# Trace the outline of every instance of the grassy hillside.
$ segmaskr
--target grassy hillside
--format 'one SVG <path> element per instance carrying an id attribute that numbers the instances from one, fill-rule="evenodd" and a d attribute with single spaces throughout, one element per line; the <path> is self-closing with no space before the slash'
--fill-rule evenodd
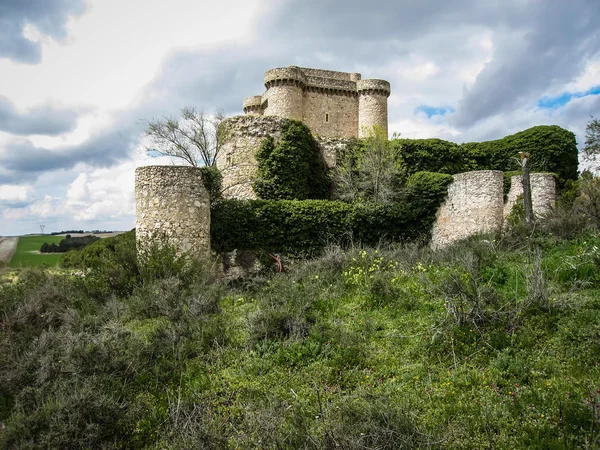
<path id="1" fill-rule="evenodd" d="M 17 249 L 10 262 L 11 267 L 27 267 L 44 265 L 51 266 L 56 266 L 61 256 L 60 254 L 42 254 L 38 252 L 44 243 L 54 243 L 58 244 L 65 237 L 46 235 L 36 235 L 34 236 L 26 236 L 20 237 L 17 245 Z"/>
<path id="2" fill-rule="evenodd" d="M 5 424 L 0 441 L 6 448 L 264 448 L 291 449 L 506 448 L 596 448 L 600 431 L 600 234 L 590 231 L 565 241 L 542 233 L 473 240 L 440 252 L 408 245 L 382 249 L 331 249 L 320 259 L 286 264 L 286 272 L 227 282 L 200 268 L 186 268 L 167 252 L 153 254 L 150 266 L 132 268 L 133 236 L 120 240 L 113 253 L 85 277 L 58 276 L 35 270 L 22 271 L 19 283 L 0 287 L 0 386 L 0 418 Z"/>

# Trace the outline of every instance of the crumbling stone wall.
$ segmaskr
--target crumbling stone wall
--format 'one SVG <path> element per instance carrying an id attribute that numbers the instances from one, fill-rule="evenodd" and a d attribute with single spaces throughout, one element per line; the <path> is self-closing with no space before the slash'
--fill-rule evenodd
<path id="1" fill-rule="evenodd" d="M 449 185 L 447 198 L 438 211 L 436 221 L 433 228 L 431 244 L 433 248 L 440 248 L 475 234 L 502 230 L 504 205 L 503 196 L 503 172 L 487 170 L 469 172 L 454 175 L 454 181 Z"/>
<path id="2" fill-rule="evenodd" d="M 547 214 L 556 203 L 556 186 L 554 176 L 549 173 L 530 173 L 533 213 L 538 217 Z M 508 216 L 517 202 L 517 198 L 523 194 L 522 177 L 521 175 L 511 177 L 511 187 L 509 191 L 506 203 L 504 207 L 504 217 Z"/>
<path id="3" fill-rule="evenodd" d="M 270 116 L 246 115 L 226 119 L 223 125 L 228 128 L 229 138 L 222 148 L 217 158 L 217 166 L 223 175 L 223 194 L 226 198 L 249 199 L 257 198 L 252 189 L 252 184 L 256 178 L 257 169 L 256 154 L 265 138 L 272 136 L 277 144 L 281 136 L 281 130 L 285 120 L 279 117 Z M 340 152 L 354 144 L 355 139 L 345 138 L 315 137 L 327 165 L 331 169 L 336 166 L 337 158 Z"/>
<path id="4" fill-rule="evenodd" d="M 356 144 L 356 139 L 352 138 L 336 138 L 317 136 L 315 139 L 320 149 L 328 168 L 333 169 L 337 166 L 337 162 L 340 155 L 344 152 L 351 149 Z"/>
<path id="5" fill-rule="evenodd" d="M 228 129 L 228 138 L 217 157 L 217 166 L 223 177 L 223 194 L 226 198 L 249 199 L 257 198 L 252 189 L 252 184 L 256 178 L 257 169 L 256 154 L 265 138 L 272 136 L 277 143 L 281 136 L 281 128 L 285 120 L 279 117 L 271 116 L 245 115 L 226 119 L 223 124 Z"/>
<path id="6" fill-rule="evenodd" d="M 168 243 L 177 247 L 182 251 L 189 252 L 199 258 L 209 258 L 211 249 L 210 242 L 210 200 L 208 192 L 204 186 L 200 170 L 194 167 L 174 166 L 147 166 L 137 168 L 135 174 L 136 222 L 136 239 L 140 250 L 156 239 L 166 238 Z"/>

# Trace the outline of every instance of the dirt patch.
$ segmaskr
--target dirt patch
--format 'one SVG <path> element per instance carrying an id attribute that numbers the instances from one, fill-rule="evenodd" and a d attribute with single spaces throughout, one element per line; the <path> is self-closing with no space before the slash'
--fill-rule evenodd
<path id="1" fill-rule="evenodd" d="M 0 261 L 4 262 L 9 263 L 16 250 L 19 237 L 0 237 Z"/>

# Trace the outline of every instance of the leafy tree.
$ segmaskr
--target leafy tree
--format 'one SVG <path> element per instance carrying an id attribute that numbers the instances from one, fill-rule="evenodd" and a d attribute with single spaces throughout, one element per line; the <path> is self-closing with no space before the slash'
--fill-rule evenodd
<path id="1" fill-rule="evenodd" d="M 181 111 L 181 118 L 165 117 L 147 122 L 146 135 L 150 138 L 151 144 L 146 148 L 146 152 L 156 152 L 162 155 L 178 158 L 195 167 L 204 166 L 208 167 L 215 166 L 217 157 L 223 145 L 229 138 L 228 128 L 224 124 L 225 116 L 223 112 L 219 111 L 212 115 L 206 115 L 203 110 L 198 110 L 192 107 L 184 107 Z"/>

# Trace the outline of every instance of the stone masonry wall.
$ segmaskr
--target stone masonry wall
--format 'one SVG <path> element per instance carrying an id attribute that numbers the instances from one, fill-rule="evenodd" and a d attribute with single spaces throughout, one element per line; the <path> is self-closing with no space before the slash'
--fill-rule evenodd
<path id="1" fill-rule="evenodd" d="M 223 176 L 223 186 L 225 198 L 250 199 L 256 198 L 251 186 L 256 177 L 257 166 L 256 153 L 266 137 L 271 136 L 278 142 L 281 135 L 281 128 L 286 119 L 273 116 L 260 116 L 252 114 L 230 118 L 223 123 L 229 128 L 230 138 L 223 147 L 217 159 L 217 165 Z M 332 169 L 336 166 L 337 158 L 340 153 L 353 145 L 356 139 L 351 138 L 340 138 L 322 137 L 316 136 L 316 140 L 328 167 Z"/>
<path id="2" fill-rule="evenodd" d="M 354 138 L 336 138 L 317 136 L 315 139 L 319 147 L 325 161 L 329 169 L 334 169 L 337 165 L 338 158 L 341 153 L 345 151 L 350 150 L 357 140 Z"/>
<path id="3" fill-rule="evenodd" d="M 360 73 L 350 73 L 290 66 L 268 70 L 265 74 L 264 80 L 266 91 L 260 96 L 247 97 L 243 103 L 244 113 L 250 115 L 272 115 L 284 118 L 302 120 L 316 136 L 343 138 L 352 138 L 367 136 L 374 124 L 387 131 L 388 114 L 387 101 L 391 91 L 389 81 L 373 79 L 362 80 Z"/>
<path id="4" fill-rule="evenodd" d="M 433 248 L 441 248 L 459 240 L 475 234 L 497 231 L 502 229 L 504 204 L 503 197 L 503 171 L 475 171 L 454 175 L 454 181 L 449 185 L 447 198 L 438 211 L 436 221 L 433 228 L 431 244 Z"/>
<path id="5" fill-rule="evenodd" d="M 532 201 L 533 211 L 535 216 L 541 216 L 549 212 L 556 202 L 556 188 L 554 176 L 549 173 L 531 173 L 530 177 L 532 196 Z M 523 194 L 522 178 L 521 175 L 511 177 L 511 187 L 509 191 L 507 201 L 504 208 L 504 217 L 508 216 L 516 203 L 518 197 Z"/>
<path id="6" fill-rule="evenodd" d="M 136 237 L 139 251 L 151 243 L 153 239 L 161 239 L 166 238 L 169 244 L 174 245 L 182 251 L 190 252 L 199 258 L 210 258 L 210 202 L 209 195 L 202 181 L 201 171 L 197 168 L 180 166 L 147 166 L 137 168 L 135 174 L 136 218 Z"/>
<path id="7" fill-rule="evenodd" d="M 361 93 L 359 97 L 358 122 L 358 137 L 363 138 L 368 137 L 374 126 L 378 126 L 388 135 L 388 116 L 387 97 L 379 94 L 369 94 Z"/>
<path id="8" fill-rule="evenodd" d="M 350 93 L 342 93 L 335 95 L 325 95 L 319 92 L 309 91 L 304 93 L 303 114 L 303 122 L 309 127 L 313 134 L 320 136 L 334 136 L 342 138 L 347 138 L 356 137 L 358 126 L 358 100 L 357 96 Z"/>
<path id="9" fill-rule="evenodd" d="M 280 139 L 282 126 L 285 120 L 279 117 L 271 116 L 245 115 L 227 119 L 224 123 L 230 134 L 228 141 L 224 144 L 217 158 L 217 166 L 223 177 L 223 193 L 226 198 L 249 199 L 256 198 L 251 185 L 256 178 L 257 165 L 255 156 L 265 138 L 272 135 L 276 142 Z"/>
<path id="10" fill-rule="evenodd" d="M 267 91 L 267 105 L 263 115 L 267 116 L 276 116 L 290 119 L 299 120 L 303 120 L 303 90 L 296 85 L 287 85 L 273 86 Z"/>

